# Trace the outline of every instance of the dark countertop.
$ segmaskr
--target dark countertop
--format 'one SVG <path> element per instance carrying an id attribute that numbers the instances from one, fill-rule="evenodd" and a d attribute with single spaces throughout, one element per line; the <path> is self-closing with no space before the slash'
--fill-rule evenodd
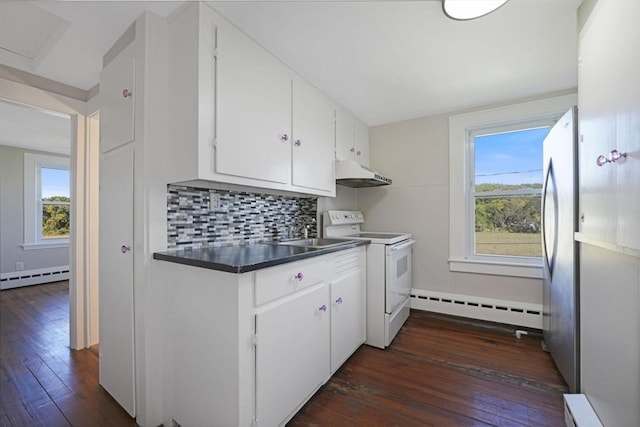
<path id="1" fill-rule="evenodd" d="M 369 240 L 350 240 L 343 245 L 320 248 L 301 247 L 266 243 L 258 243 L 238 246 L 206 247 L 195 249 L 179 249 L 153 253 L 153 259 L 166 261 L 204 268 L 233 273 L 243 273 L 331 253 L 369 244 Z"/>

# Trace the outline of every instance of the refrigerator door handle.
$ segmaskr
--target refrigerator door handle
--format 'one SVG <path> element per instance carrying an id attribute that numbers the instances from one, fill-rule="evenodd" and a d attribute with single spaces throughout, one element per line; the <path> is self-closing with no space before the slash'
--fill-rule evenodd
<path id="1" fill-rule="evenodd" d="M 546 169 L 547 173 L 545 179 L 542 194 L 542 238 L 544 263 L 549 275 L 549 281 L 552 278 L 557 244 L 558 211 L 557 190 L 555 181 L 555 177 L 552 159 L 550 159 Z M 547 200 L 550 194 L 552 198 L 552 202 L 553 216 L 551 221 L 547 221 L 547 211 L 549 208 L 549 204 Z M 548 246 L 551 242 L 551 247 Z"/>

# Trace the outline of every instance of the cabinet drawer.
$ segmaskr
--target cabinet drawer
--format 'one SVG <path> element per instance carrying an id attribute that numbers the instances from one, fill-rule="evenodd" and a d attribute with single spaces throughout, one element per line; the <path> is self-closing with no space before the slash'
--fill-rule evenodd
<path id="1" fill-rule="evenodd" d="M 255 278 L 255 306 L 260 305 L 292 293 L 309 286 L 323 281 L 326 270 L 326 257 L 319 257 L 311 260 L 299 261 L 292 263 L 257 271 Z"/>

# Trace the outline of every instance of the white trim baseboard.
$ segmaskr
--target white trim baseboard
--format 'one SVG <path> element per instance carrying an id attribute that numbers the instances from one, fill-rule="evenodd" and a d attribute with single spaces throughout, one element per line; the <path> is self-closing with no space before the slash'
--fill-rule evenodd
<path id="1" fill-rule="evenodd" d="M 29 270 L 4 273 L 0 273 L 0 289 L 4 290 L 19 287 L 65 280 L 69 280 L 69 265 L 64 266 L 60 266 Z"/>
<path id="2" fill-rule="evenodd" d="M 512 301 L 438 292 L 419 289 L 411 289 L 410 308 L 470 318 L 507 324 L 521 326 L 541 330 L 543 326 L 542 319 L 542 305 Z"/>

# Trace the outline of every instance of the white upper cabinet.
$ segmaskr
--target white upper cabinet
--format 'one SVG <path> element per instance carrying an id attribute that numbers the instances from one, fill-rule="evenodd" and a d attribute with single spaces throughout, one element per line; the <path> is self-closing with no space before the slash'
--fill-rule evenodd
<path id="1" fill-rule="evenodd" d="M 299 79 L 295 79 L 293 89 L 293 156 L 292 183 L 297 186 L 328 191 L 332 191 L 335 185 L 335 179 L 333 158 L 334 154 L 334 111 L 329 101 L 309 84 Z"/>
<path id="2" fill-rule="evenodd" d="M 291 145 L 291 73 L 280 63 L 246 36 L 230 25 L 223 23 L 217 26 L 216 89 L 215 170 L 219 173 L 283 183 L 290 183 Z"/>
<path id="3" fill-rule="evenodd" d="M 336 108 L 336 159 L 341 160 L 353 160 L 365 166 L 369 166 L 369 127 L 352 114 L 343 108 Z"/>
<path id="4" fill-rule="evenodd" d="M 611 2 L 599 1 L 596 5 L 580 33 L 579 93 L 580 165 L 580 211 L 581 217 L 580 232 L 586 238 L 622 248 L 640 250 L 640 156 L 640 79 L 640 58 L 637 54 L 637 42 L 640 38 L 640 28 L 634 20 L 640 13 L 640 3 L 630 2 Z M 598 156 L 602 155 L 609 160 L 615 160 L 614 149 L 621 157 L 615 161 L 606 161 L 600 167 L 597 163 Z"/>
<path id="5" fill-rule="evenodd" d="M 100 95 L 101 99 L 100 118 L 100 152 L 107 152 L 111 150 L 134 140 L 134 115 L 135 91 L 134 87 L 135 75 L 135 69 L 134 44 L 132 43 L 113 59 L 102 71 L 100 78 Z"/>
<path id="6" fill-rule="evenodd" d="M 332 103 L 299 76 L 205 4 L 194 2 L 183 7 L 169 22 L 169 97 L 172 122 L 169 127 L 168 153 L 174 169 L 168 172 L 169 182 L 212 181 L 325 196 L 335 196 L 334 157 L 334 113 Z"/>

